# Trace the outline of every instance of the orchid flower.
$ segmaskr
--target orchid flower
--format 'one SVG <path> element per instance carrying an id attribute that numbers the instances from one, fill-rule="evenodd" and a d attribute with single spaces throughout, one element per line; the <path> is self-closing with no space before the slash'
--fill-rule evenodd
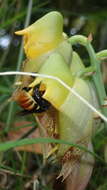
<path id="1" fill-rule="evenodd" d="M 27 28 L 23 30 L 16 32 L 17 35 L 24 35 L 24 48 L 27 59 L 24 64 L 23 71 L 36 72 L 40 74 L 50 75 L 57 77 L 63 81 L 69 86 L 75 90 L 76 92 L 90 103 L 96 107 L 98 106 L 98 102 L 95 103 L 92 101 L 97 99 L 94 88 L 91 81 L 87 78 L 81 76 L 80 74 L 85 68 L 78 54 L 73 51 L 71 46 L 68 41 L 68 37 L 63 32 L 63 18 L 61 14 L 57 12 L 51 12 L 46 15 Z M 32 92 L 35 86 L 39 84 L 39 90 L 43 91 L 42 98 L 50 103 L 49 109 L 44 112 L 40 113 L 34 113 L 43 135 L 41 136 L 56 138 L 70 142 L 84 147 L 88 150 L 93 150 L 92 147 L 91 140 L 94 122 L 94 114 L 90 108 L 85 105 L 82 101 L 75 96 L 67 89 L 55 80 L 41 77 L 37 77 L 30 82 L 26 76 L 21 79 L 21 85 L 20 90 L 23 87 L 28 87 L 31 89 L 28 95 L 32 95 Z M 77 147 L 73 146 L 58 144 L 51 144 L 45 152 L 45 157 L 55 155 L 56 159 L 62 164 L 62 168 L 58 177 L 62 177 L 64 180 L 71 176 L 72 182 L 71 189 L 82 190 L 85 188 L 91 175 L 94 159 L 90 154 L 81 149 Z"/>
<path id="2" fill-rule="evenodd" d="M 27 58 L 24 62 L 22 68 L 23 71 L 28 72 L 38 72 L 41 66 L 50 55 L 54 52 L 59 52 L 64 58 L 69 65 L 71 61 L 72 52 L 72 48 L 70 44 L 68 43 L 67 38 L 68 38 L 66 34 L 64 33 L 63 32 L 63 19 L 62 15 L 58 12 L 53 11 L 44 16 L 38 20 L 30 26 L 22 30 L 15 32 L 15 34 L 24 36 L 23 37 L 24 43 L 24 48 Z M 29 83 L 29 77 L 22 77 L 23 83 L 23 84 L 27 85 L 25 84 Z"/>

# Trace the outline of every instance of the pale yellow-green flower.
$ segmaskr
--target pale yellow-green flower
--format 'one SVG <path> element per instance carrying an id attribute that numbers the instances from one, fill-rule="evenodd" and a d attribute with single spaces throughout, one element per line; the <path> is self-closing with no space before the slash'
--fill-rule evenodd
<path id="1" fill-rule="evenodd" d="M 96 98 L 93 87 L 91 83 L 88 79 L 86 80 L 80 76 L 81 71 L 85 69 L 84 65 L 76 52 L 72 53 L 72 49 L 70 45 L 67 40 L 67 36 L 63 32 L 63 18 L 61 14 L 57 12 L 51 12 L 46 15 L 27 28 L 21 31 L 16 32 L 16 34 L 24 36 L 24 49 L 28 60 L 24 63 L 23 71 L 36 72 L 40 74 L 50 75 L 57 77 L 66 83 L 70 87 L 74 89 L 77 93 L 93 105 L 93 98 L 95 101 Z M 89 150 L 92 150 L 91 144 L 91 140 L 93 124 L 93 112 L 79 99 L 57 81 L 50 78 L 36 77 L 33 82 L 28 82 L 27 77 L 22 77 L 22 86 L 26 86 L 26 84 L 33 89 L 37 84 L 40 84 L 40 90 L 44 91 L 42 98 L 46 99 L 51 104 L 51 108 L 45 112 L 39 114 L 35 114 L 37 118 L 38 123 L 46 130 L 46 136 L 58 138 L 69 142 L 83 146 Z M 92 166 L 86 165 L 83 166 L 83 160 L 89 160 L 93 165 L 93 158 L 82 150 L 76 147 L 72 147 L 68 145 L 60 144 L 58 145 L 54 145 L 51 150 L 47 157 L 52 154 L 55 154 L 57 158 L 62 162 L 62 168 L 59 177 L 63 175 L 63 179 L 67 178 L 71 173 L 76 171 L 78 166 L 78 179 L 82 180 L 82 176 L 88 176 L 87 180 L 92 170 Z M 77 189 L 79 190 L 79 185 Z"/>
<path id="2" fill-rule="evenodd" d="M 61 14 L 58 12 L 54 11 L 47 14 L 38 20 L 33 24 L 26 28 L 22 30 L 15 32 L 15 34 L 20 35 L 22 35 L 24 40 L 24 48 L 27 59 L 23 62 L 22 71 L 29 72 L 38 72 L 38 71 L 43 63 L 44 65 L 44 63 L 51 54 L 56 52 L 62 55 L 67 64 L 70 64 L 72 55 L 72 48 L 70 44 L 67 40 L 67 36 L 64 32 L 63 34 L 63 18 Z M 25 76 L 23 76 L 22 78 L 21 76 L 21 82 L 22 80 L 24 85 L 29 84 L 29 77 Z"/>
<path id="3" fill-rule="evenodd" d="M 18 35 L 23 35 L 24 37 L 24 49 L 26 54 L 28 58 L 32 58 L 32 59 L 45 53 L 57 47 L 60 42 L 64 41 L 63 28 L 63 18 L 61 14 L 57 12 L 51 12 L 40 19 L 38 20 L 33 24 L 27 28 L 23 30 L 15 32 Z"/>

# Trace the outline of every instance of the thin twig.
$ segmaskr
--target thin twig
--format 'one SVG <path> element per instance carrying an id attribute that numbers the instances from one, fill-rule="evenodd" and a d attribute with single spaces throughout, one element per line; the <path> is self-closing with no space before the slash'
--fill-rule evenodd
<path id="1" fill-rule="evenodd" d="M 4 169 L 0 168 L 0 172 L 4 172 L 8 174 L 22 177 L 27 178 L 33 178 L 31 176 L 23 175 L 17 172 L 18 173 Z"/>
<path id="2" fill-rule="evenodd" d="M 35 73 L 25 72 L 13 71 L 9 71 L 11 72 L 0 72 L 0 76 L 7 75 L 25 75 L 29 76 L 40 77 L 52 79 L 57 81 L 61 84 L 72 93 L 78 98 L 86 105 L 94 112 L 100 116 L 102 120 L 104 120 L 107 124 L 107 117 L 105 116 L 100 112 L 92 105 L 85 99 L 77 93 L 74 89 L 69 86 L 63 81 L 57 77 L 48 75 Z"/>

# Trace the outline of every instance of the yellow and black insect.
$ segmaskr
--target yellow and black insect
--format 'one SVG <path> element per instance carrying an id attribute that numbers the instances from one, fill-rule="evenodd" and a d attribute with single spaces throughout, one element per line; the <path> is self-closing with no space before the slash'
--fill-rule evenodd
<path id="1" fill-rule="evenodd" d="M 39 89 L 40 87 L 40 83 L 36 85 L 33 89 L 30 87 L 24 87 L 21 89 L 16 91 L 16 92 L 13 97 L 13 98 L 23 109 L 24 110 L 20 112 L 20 115 L 24 115 L 34 113 L 41 113 L 49 109 L 49 108 L 51 104 L 46 100 L 42 97 L 44 93 L 44 91 L 40 91 Z M 29 92 L 33 91 L 32 92 L 32 93 Z"/>

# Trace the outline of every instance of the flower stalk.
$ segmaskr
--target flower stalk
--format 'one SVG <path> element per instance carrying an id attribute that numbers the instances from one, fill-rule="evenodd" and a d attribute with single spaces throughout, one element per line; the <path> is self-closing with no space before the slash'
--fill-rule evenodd
<path id="1" fill-rule="evenodd" d="M 104 50 L 96 54 L 93 48 L 89 39 L 81 35 L 75 35 L 77 36 L 70 37 L 68 41 L 73 45 L 77 44 L 77 43 L 85 47 L 88 52 L 90 59 L 90 64 L 93 68 L 95 71 L 96 72 L 92 75 L 92 79 L 95 85 L 98 97 L 99 98 L 100 108 L 103 114 L 107 117 L 107 108 L 103 107 L 104 103 L 104 101 L 106 98 L 107 97 L 106 94 L 103 81 L 102 78 L 100 62 L 100 58 L 107 57 L 107 50 Z M 105 123 L 106 129 L 107 132 L 107 126 Z"/>

